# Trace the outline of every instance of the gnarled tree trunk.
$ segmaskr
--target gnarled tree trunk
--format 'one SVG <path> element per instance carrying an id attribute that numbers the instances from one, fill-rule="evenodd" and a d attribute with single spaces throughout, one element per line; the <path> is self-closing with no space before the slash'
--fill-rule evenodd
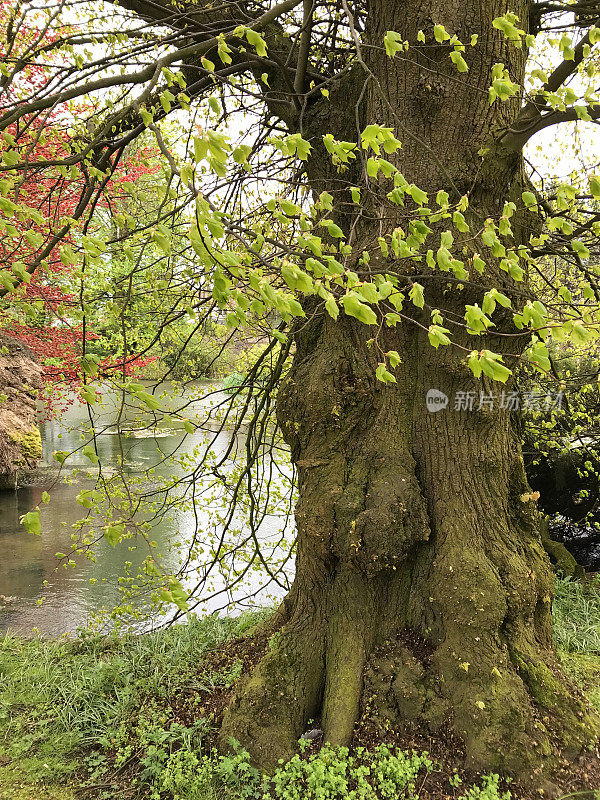
<path id="1" fill-rule="evenodd" d="M 516 297 L 511 279 L 490 263 L 479 292 L 466 290 L 440 272 L 421 275 L 430 309 L 396 328 L 383 328 L 376 345 L 370 346 L 371 329 L 341 314 L 338 320 L 318 316 L 299 328 L 293 366 L 279 397 L 278 418 L 299 474 L 297 574 L 286 604 L 286 621 L 264 660 L 241 686 L 225 718 L 221 737 L 235 736 L 266 768 L 293 752 L 309 718 L 321 718 L 325 741 L 348 745 L 363 702 L 377 719 L 400 726 L 417 723 L 435 732 L 450 725 L 464 741 L 468 764 L 542 782 L 560 754 L 572 758 L 595 739 L 598 727 L 581 697 L 568 685 L 556 661 L 551 635 L 552 572 L 539 535 L 536 507 L 528 492 L 519 442 L 511 429 L 510 412 L 499 405 L 500 385 L 474 379 L 464 360 L 472 348 L 515 353 L 527 341 L 503 336 L 503 319 L 498 319 L 495 335 L 475 338 L 453 325 L 454 348 L 433 349 L 426 338 L 431 308 L 444 308 L 461 320 L 466 302 L 479 302 L 487 287 L 497 286 Z M 341 140 L 356 136 L 355 121 L 391 126 L 404 147 L 390 158 L 408 180 L 432 194 L 444 188 L 455 202 L 468 193 L 470 228 L 480 231 L 487 216 L 500 217 L 505 203 L 525 189 L 521 156 L 503 144 L 502 134 L 518 111 L 518 100 L 490 106 L 487 94 L 493 63 L 504 62 L 514 80 L 523 84 L 525 54 L 504 39 L 490 22 L 506 9 L 493 2 L 415 3 L 371 0 L 360 62 L 332 95 L 328 110 L 304 114 L 315 154 L 307 169 L 312 186 L 338 196 L 340 188 L 362 181 L 357 171 L 339 175 L 327 170 L 317 134 L 329 132 Z M 386 200 L 387 185 L 379 194 L 365 191 L 365 209 L 353 232 L 356 256 L 372 247 L 370 270 L 403 274 L 409 287 L 417 265 L 373 257 L 378 237 L 404 224 L 403 210 Z M 446 45 L 431 45 L 433 25 L 440 21 L 465 43 L 477 32 L 478 44 L 467 52 L 470 70 L 465 79 L 453 68 Z M 383 384 L 375 379 L 377 348 L 401 354 L 396 384 Z M 386 30 L 396 30 L 412 44 L 404 58 L 387 59 L 382 45 Z M 450 398 L 446 409 L 428 412 L 425 395 L 433 388 Z M 473 392 L 473 409 L 453 408 L 458 393 Z M 526 241 L 532 221 L 523 219 L 512 229 Z M 527 4 L 520 0 L 513 9 L 526 24 Z M 475 253 L 471 237 L 463 242 L 465 262 Z M 480 400 L 480 392 L 496 394 L 494 406 Z M 419 49 L 417 31 L 424 30 L 428 44 Z M 357 97 L 357 109 L 347 108 L 350 97 Z"/>

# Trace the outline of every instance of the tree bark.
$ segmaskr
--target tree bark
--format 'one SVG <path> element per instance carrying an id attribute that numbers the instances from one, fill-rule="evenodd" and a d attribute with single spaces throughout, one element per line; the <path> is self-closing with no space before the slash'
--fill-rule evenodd
<path id="1" fill-rule="evenodd" d="M 267 769 L 293 753 L 309 718 L 321 718 L 325 741 L 347 746 L 361 713 L 397 727 L 418 725 L 439 733 L 450 725 L 463 741 L 468 765 L 500 771 L 541 785 L 561 757 L 573 758 L 596 739 L 598 727 L 585 702 L 560 671 L 551 639 L 552 571 L 540 537 L 538 513 L 529 495 L 519 442 L 506 409 L 479 403 L 480 393 L 500 395 L 500 385 L 474 379 L 459 348 L 514 352 L 520 340 L 499 335 L 514 330 L 510 316 L 498 319 L 496 333 L 475 339 L 456 325 L 452 340 L 460 347 L 432 349 L 427 338 L 429 313 L 413 314 L 415 323 L 382 329 L 376 345 L 371 345 L 372 330 L 341 314 L 337 321 L 318 314 L 298 328 L 294 364 L 278 399 L 278 418 L 299 475 L 297 573 L 286 607 L 286 621 L 266 657 L 239 689 L 223 721 L 222 742 L 233 736 Z M 314 156 L 306 169 L 313 188 L 341 196 L 341 189 L 362 179 L 356 170 L 341 176 L 326 168 L 317 131 L 347 140 L 355 125 L 372 122 L 393 127 L 404 147 L 390 158 L 410 182 L 431 193 L 444 188 L 454 201 L 469 194 L 469 222 L 480 231 L 487 216 L 500 217 L 505 201 L 519 197 L 526 184 L 520 153 L 502 146 L 502 133 L 519 112 L 519 100 L 489 105 L 487 94 L 493 63 L 503 62 L 522 86 L 526 53 L 509 44 L 490 23 L 506 9 L 491 0 L 413 3 L 371 0 L 360 62 L 332 96 L 330 106 L 306 111 L 306 132 L 313 134 Z M 352 234 L 357 259 L 363 249 L 373 248 L 370 269 L 404 275 L 409 285 L 417 266 L 372 256 L 378 237 L 405 223 L 404 213 L 374 187 L 365 187 L 365 206 Z M 515 284 L 491 262 L 478 287 L 461 288 L 432 271 L 425 279 L 427 303 L 462 318 L 465 302 L 478 301 L 491 285 L 512 292 Z M 454 70 L 447 46 L 431 44 L 433 24 L 440 22 L 465 43 L 477 32 L 479 43 L 465 54 L 471 69 L 465 78 Z M 395 385 L 376 381 L 377 348 L 401 354 Z M 406 58 L 387 59 L 382 45 L 386 30 L 397 30 L 412 44 Z M 448 408 L 431 414 L 424 399 L 431 388 L 449 397 Z M 454 410 L 456 392 L 474 392 L 473 410 Z M 513 225 L 515 242 L 526 241 L 530 233 L 524 220 Z M 477 250 L 472 237 L 463 242 L 465 262 Z M 513 9 L 525 25 L 528 5 L 522 0 Z M 417 31 L 424 30 L 428 46 L 418 47 Z M 352 96 L 361 104 L 348 109 Z"/>

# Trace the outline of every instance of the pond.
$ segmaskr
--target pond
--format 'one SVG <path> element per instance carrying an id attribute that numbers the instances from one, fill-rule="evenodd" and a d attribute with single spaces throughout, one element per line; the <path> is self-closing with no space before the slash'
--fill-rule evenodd
<path id="1" fill-rule="evenodd" d="M 0 629 L 20 635 L 40 634 L 54 636 L 73 631 L 89 622 L 91 613 L 112 608 L 120 602 L 119 586 L 125 559 L 135 567 L 149 555 L 146 542 L 125 541 L 113 548 L 105 541 L 100 541 L 96 562 L 79 558 L 75 569 L 62 567 L 55 556 L 56 552 L 69 552 L 73 524 L 85 516 L 86 510 L 75 500 L 80 490 L 94 487 L 94 468 L 80 450 L 70 457 L 58 480 L 58 466 L 51 456 L 56 450 L 69 451 L 81 447 L 81 435 L 90 425 L 88 407 L 71 395 L 65 411 L 40 424 L 43 446 L 41 469 L 32 482 L 13 492 L 0 492 L 0 539 L 3 557 L 0 561 Z M 185 458 L 206 442 L 206 432 L 187 434 L 172 418 L 164 417 L 156 426 L 139 429 L 140 415 L 126 408 L 119 417 L 119 428 L 115 427 L 120 405 L 120 394 L 109 390 L 104 392 L 94 419 L 97 435 L 97 450 L 104 473 L 120 465 L 123 471 L 138 478 L 148 475 L 148 482 L 185 472 L 184 467 L 165 456 L 177 452 Z M 207 511 L 201 499 L 154 520 L 151 535 L 163 557 L 163 566 L 175 572 L 181 557 L 176 545 L 185 543 L 207 520 Z M 226 599 L 238 601 L 237 608 L 243 608 L 245 595 L 252 595 L 245 605 L 272 603 L 285 589 L 277 584 L 261 591 L 262 574 L 250 570 L 247 578 L 238 585 L 234 593 L 227 593 L 218 580 L 197 612 L 206 613 L 222 608 Z M 195 382 L 182 389 L 167 384 L 158 388 L 169 395 L 164 403 L 179 407 L 186 402 L 185 415 L 192 420 L 206 419 L 208 409 L 226 397 L 222 391 L 206 382 Z M 42 536 L 28 534 L 18 520 L 21 516 L 37 506 L 42 508 Z M 276 541 L 282 524 L 280 517 L 268 515 L 261 525 L 261 534 Z M 232 434 L 223 431 L 215 433 L 211 449 L 217 454 L 225 452 Z M 188 570 L 187 583 L 194 586 L 202 567 L 199 563 Z M 51 500 L 45 505 L 41 497 L 47 490 Z M 73 467 L 82 471 L 71 479 Z M 243 527 L 243 520 L 237 520 L 238 528 Z"/>

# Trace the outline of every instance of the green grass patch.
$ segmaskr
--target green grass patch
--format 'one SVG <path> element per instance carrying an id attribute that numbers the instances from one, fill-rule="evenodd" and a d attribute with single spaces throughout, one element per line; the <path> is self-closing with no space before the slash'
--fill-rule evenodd
<path id="1" fill-rule="evenodd" d="M 555 596 L 553 607 L 554 635 L 558 648 L 566 652 L 600 655 L 600 576 L 597 576 L 586 582 L 570 578 L 557 579 L 555 583 Z"/>
<path id="2" fill-rule="evenodd" d="M 554 635 L 562 665 L 567 675 L 583 689 L 593 707 L 600 713 L 600 576 L 596 576 L 588 582 L 582 582 L 568 577 L 556 580 L 556 592 L 553 608 Z"/>
<path id="3" fill-rule="evenodd" d="M 67 787 L 84 782 L 102 783 L 111 772 L 127 773 L 128 765 L 148 756 L 148 764 L 143 768 L 152 770 L 152 754 L 178 749 L 187 736 L 197 746 L 211 723 L 198 711 L 195 731 L 179 723 L 170 702 L 183 695 L 192 698 L 235 679 L 235 666 L 217 674 L 202 671 L 202 655 L 215 646 L 247 631 L 263 618 L 263 613 L 223 619 L 213 617 L 141 636 L 100 638 L 92 636 L 73 640 L 26 640 L 5 636 L 0 641 L 0 797 L 28 797 L 34 786 L 36 800 L 53 797 L 53 787 L 61 786 L 67 798 Z"/>

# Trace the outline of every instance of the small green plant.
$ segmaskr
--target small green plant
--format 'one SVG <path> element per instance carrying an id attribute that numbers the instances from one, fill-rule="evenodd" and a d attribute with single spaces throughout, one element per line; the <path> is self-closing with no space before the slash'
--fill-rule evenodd
<path id="1" fill-rule="evenodd" d="M 210 759 L 206 757 L 199 758 L 195 753 L 186 748 L 182 748 L 168 758 L 163 768 L 152 797 L 156 798 L 167 795 L 175 800 L 217 800 L 215 777 L 213 765 Z"/>
<path id="2" fill-rule="evenodd" d="M 250 800 L 261 797 L 260 787 L 267 779 L 263 777 L 262 773 L 251 764 L 249 753 L 232 739 L 232 744 L 234 749 L 233 753 L 215 759 L 213 769 L 216 782 L 232 799 L 241 800 Z"/>
<path id="3" fill-rule="evenodd" d="M 483 776 L 481 787 L 476 786 L 469 789 L 467 793 L 462 796 L 459 800 L 511 800 L 511 795 L 510 790 L 500 794 L 499 785 L 499 776 L 495 774 Z"/>
<path id="4" fill-rule="evenodd" d="M 371 752 L 359 747 L 352 755 L 346 747 L 333 747 L 326 743 L 320 750 L 306 758 L 296 755 L 277 770 L 271 781 L 267 782 L 264 797 L 273 797 L 279 800 L 399 800 L 413 798 L 415 794 L 415 782 L 419 773 L 426 774 L 432 771 L 433 765 L 427 754 L 406 753 L 383 744 Z M 305 750 L 310 746 L 302 741 L 301 748 Z"/>

